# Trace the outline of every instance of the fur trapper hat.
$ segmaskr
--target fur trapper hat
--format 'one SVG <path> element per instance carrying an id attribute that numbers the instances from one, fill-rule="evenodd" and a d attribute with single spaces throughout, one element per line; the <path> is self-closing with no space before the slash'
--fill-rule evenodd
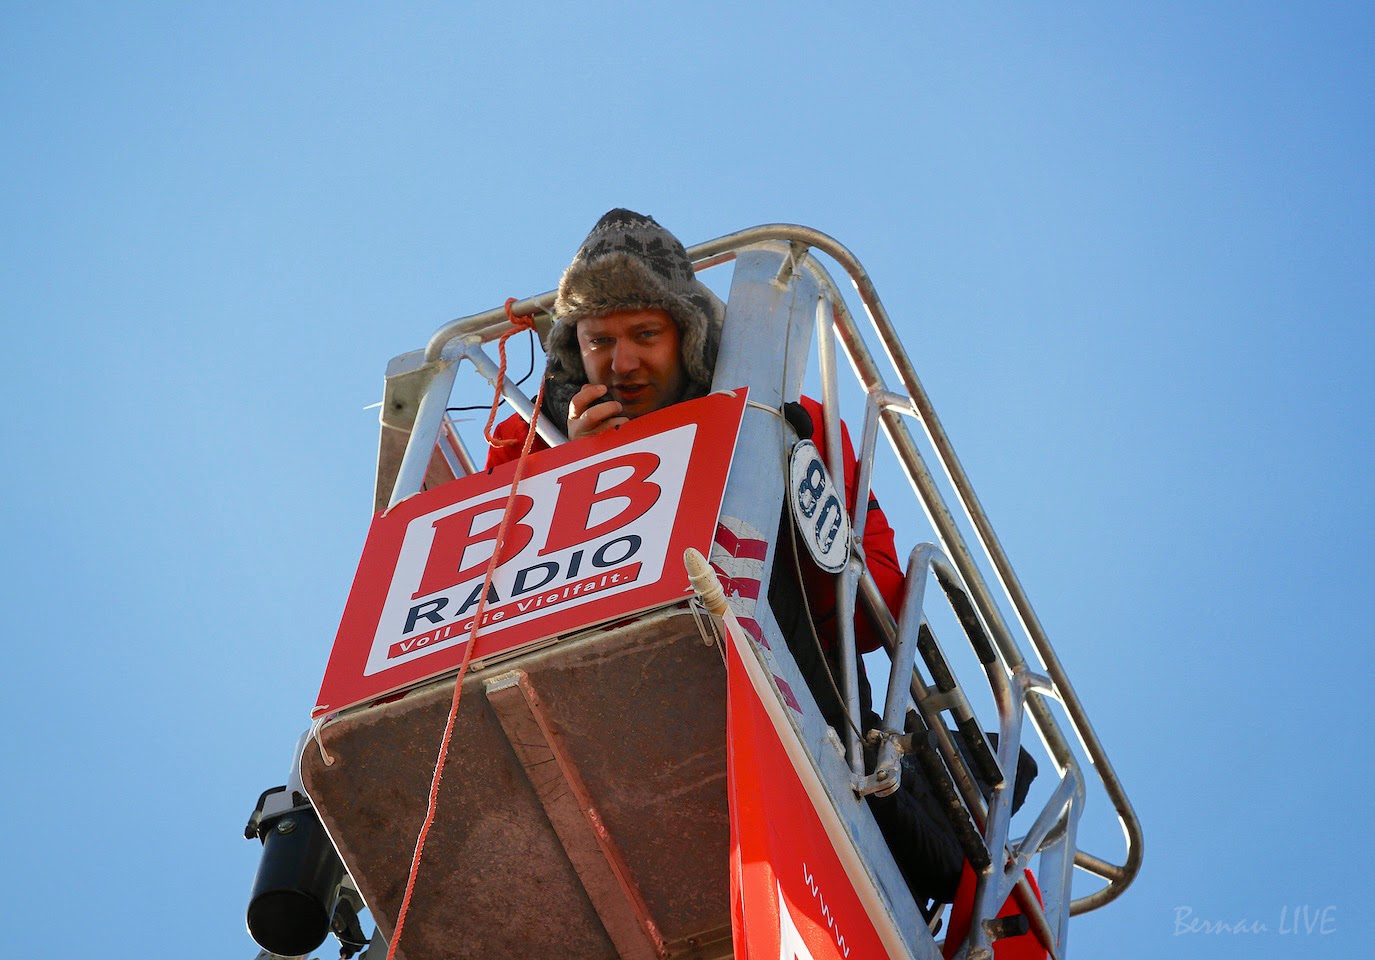
<path id="1" fill-rule="evenodd" d="M 681 357 L 687 385 L 685 400 L 705 395 L 710 388 L 725 312 L 723 303 L 699 280 L 681 242 L 649 216 L 618 208 L 603 215 L 580 247 L 560 281 L 554 308 L 556 319 L 545 346 L 549 360 L 545 410 L 560 428 L 566 424 L 570 399 L 587 381 L 575 327 L 581 319 L 599 317 L 622 310 L 659 308 L 668 313 L 679 329 Z"/>

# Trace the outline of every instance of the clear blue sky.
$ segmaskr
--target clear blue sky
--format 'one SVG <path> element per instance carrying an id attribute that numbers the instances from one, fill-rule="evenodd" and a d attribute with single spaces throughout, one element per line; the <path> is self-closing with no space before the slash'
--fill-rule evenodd
<path id="1" fill-rule="evenodd" d="M 260 789 L 280 782 L 312 703 L 367 524 L 382 369 L 447 319 L 547 289 L 600 212 L 620 204 L 651 213 L 689 244 L 763 221 L 797 221 L 828 231 L 859 253 L 889 304 L 939 411 L 1138 808 L 1147 836 L 1145 870 L 1120 902 L 1075 924 L 1071 956 L 1333 958 L 1363 954 L 1371 940 L 1369 629 L 1375 252 L 1375 10 L 1360 3 L 843 4 L 733 4 L 6 3 L 0 39 L 0 311 L 11 412 L 0 427 L 4 503 L 0 584 L 11 656 L 0 714 L 6 766 L 3 896 L 8 956 L 253 957 L 241 918 L 258 853 L 238 835 Z M 1266 923 L 1264 935 L 1173 935 L 1177 906 L 1205 919 Z M 1335 907 L 1334 934 L 1280 935 L 1281 909 Z"/>

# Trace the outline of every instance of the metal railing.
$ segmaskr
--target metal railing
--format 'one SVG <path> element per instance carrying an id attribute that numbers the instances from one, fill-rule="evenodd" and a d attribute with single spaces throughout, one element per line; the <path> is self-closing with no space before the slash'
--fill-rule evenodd
<path id="1" fill-rule="evenodd" d="M 1127 857 L 1121 866 L 1077 851 L 1074 864 L 1108 881 L 1105 887 L 1073 902 L 1071 912 L 1078 913 L 1101 906 L 1118 897 L 1140 869 L 1142 847 L 1140 823 L 1073 687 L 1023 589 L 901 343 L 888 314 L 864 268 L 848 249 L 819 231 L 796 225 L 772 225 L 744 231 L 691 249 L 693 258 L 713 259 L 727 249 L 767 240 L 782 240 L 794 245 L 794 258 L 816 278 L 830 304 L 835 331 L 870 400 L 859 456 L 863 471 L 872 457 L 874 426 L 880 424 L 918 494 L 944 547 L 989 631 L 1006 671 L 1027 677 L 1027 711 L 1055 761 L 1065 770 L 1076 765 L 1071 747 L 1042 697 L 1049 695 L 1060 701 L 1122 822 L 1127 839 Z M 918 419 L 1005 594 L 1045 670 L 1046 685 L 1036 683 L 971 550 L 903 419 L 904 414 Z M 889 360 L 902 382 L 903 394 L 890 390 L 836 286 L 822 266 L 796 249 L 801 245 L 822 251 L 843 267 L 851 278 Z M 863 590 L 872 607 L 883 609 L 876 588 L 866 574 Z M 825 403 L 829 431 L 839 419 L 835 400 Z M 861 473 L 861 485 L 867 490 L 867 473 Z"/>

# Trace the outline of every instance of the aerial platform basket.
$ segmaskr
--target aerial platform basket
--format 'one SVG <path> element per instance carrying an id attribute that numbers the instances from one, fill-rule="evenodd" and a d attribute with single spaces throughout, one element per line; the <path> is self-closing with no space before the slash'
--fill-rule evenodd
<path id="1" fill-rule="evenodd" d="M 738 651 L 761 682 L 755 685 L 888 956 L 934 960 L 943 950 L 905 884 L 864 799 L 889 788 L 903 753 L 917 752 L 943 793 L 978 879 L 969 937 L 948 951 L 983 958 L 1003 928 L 988 922 L 1011 895 L 1027 911 L 1030 927 L 1057 957 L 1067 956 L 1069 917 L 1118 897 L 1140 869 L 1141 832 L 1133 810 L 974 494 L 865 271 L 845 247 L 809 228 L 771 224 L 690 248 L 699 270 L 734 262 L 714 388 L 737 400 L 735 455 L 706 525 L 686 534 L 723 576 L 730 608 L 724 623 L 693 600 L 681 570 L 664 570 L 677 587 L 625 609 L 589 602 L 548 635 L 537 630 L 488 652 L 481 641 L 468 671 L 438 804 L 399 950 L 406 957 L 716 958 L 732 956 L 726 727 L 726 648 Z M 857 376 L 865 405 L 858 437 L 860 504 L 865 504 L 880 427 L 912 485 L 931 539 L 911 552 L 902 624 L 893 622 L 856 548 L 837 580 L 843 692 L 853 720 L 859 721 L 852 610 L 865 605 L 881 628 L 893 670 L 869 761 L 851 730 L 832 730 L 822 719 L 767 603 L 772 558 L 788 483 L 786 456 L 797 436 L 779 412 L 802 391 L 814 332 L 832 475 L 840 476 L 838 342 Z M 319 705 L 317 739 L 299 757 L 299 780 L 385 939 L 394 927 L 453 689 L 456 644 L 435 628 L 423 636 L 451 653 Z M 388 367 L 382 415 L 374 535 L 389 515 L 426 521 L 429 500 L 446 488 L 496 492 L 504 475 L 487 477 L 446 412 L 461 365 L 495 383 L 496 367 L 483 348 L 510 327 L 498 308 L 441 327 L 423 350 L 397 357 Z M 1121 865 L 1076 848 L 1089 770 L 1097 776 L 1128 836 Z M 1010 805 L 1024 725 L 1030 723 L 1045 749 L 1049 795 L 1014 836 Z M 824 253 L 850 275 L 887 359 L 880 365 L 816 252 Z M 541 415 L 537 430 L 554 448 L 541 456 L 572 469 L 582 455 Z M 961 633 L 937 640 L 927 583 L 939 585 Z M 653 422 L 684 403 L 628 425 L 629 437 L 605 444 L 651 444 L 667 430 Z M 513 305 L 547 331 L 552 291 Z M 511 407 L 530 420 L 532 401 L 507 380 L 503 391 Z M 1077 899 L 1071 894 L 1075 868 L 1104 882 Z M 979 559 L 947 504 L 948 490 L 969 520 Z M 359 676 L 387 672 L 359 653 L 350 668 Z M 1035 868 L 1042 895 L 1038 905 L 1023 878 L 1025 867 Z M 389 600 L 372 602 L 378 616 L 396 615 L 396 584 Z M 885 504 L 897 527 L 899 490 L 884 488 Z M 972 654 L 974 674 L 960 676 L 958 650 Z M 402 533 L 382 557 L 405 558 Z M 385 571 L 368 582 L 378 598 L 386 594 Z M 352 638 L 347 613 L 334 656 Z M 974 704 L 988 702 L 997 716 L 975 717 Z M 406 631 L 425 631 L 412 605 Z M 1029 667 L 1023 648 L 1033 649 L 1044 671 Z M 853 519 L 858 544 L 865 520 L 862 506 Z M 998 730 L 996 751 L 978 731 Z M 927 466 L 934 455 L 945 481 Z"/>

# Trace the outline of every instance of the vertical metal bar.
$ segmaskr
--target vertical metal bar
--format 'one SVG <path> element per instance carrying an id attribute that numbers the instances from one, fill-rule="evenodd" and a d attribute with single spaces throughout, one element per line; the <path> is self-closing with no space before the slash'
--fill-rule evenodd
<path id="1" fill-rule="evenodd" d="M 917 634 L 924 615 L 924 602 L 930 553 L 936 549 L 934 544 L 924 543 L 915 547 L 909 556 L 904 599 L 889 674 L 882 723 L 883 732 L 889 734 L 899 734 L 904 731 L 906 710 L 917 650 Z M 875 771 L 886 769 L 895 770 L 899 756 L 897 744 L 892 738 L 885 738 L 880 747 Z"/>
<path id="2" fill-rule="evenodd" d="M 1071 770 L 1064 775 L 1034 823 L 1017 845 L 1017 854 L 1028 858 L 1035 854 L 1060 819 L 1066 808 L 1081 789 L 1080 778 L 1077 770 Z"/>
<path id="3" fill-rule="evenodd" d="M 859 444 L 856 454 L 859 467 L 855 488 L 855 507 L 852 518 L 855 542 L 862 549 L 864 533 L 867 517 L 872 471 L 872 460 L 875 448 L 879 413 L 879 393 L 868 393 Z"/>
<path id="4" fill-rule="evenodd" d="M 848 756 L 853 774 L 857 777 L 864 777 L 863 743 L 854 729 L 860 729 L 863 719 L 860 712 L 857 655 L 854 631 L 855 596 L 857 583 L 862 572 L 862 561 L 856 553 L 852 542 L 850 559 L 845 570 L 836 575 L 837 642 L 847 712 L 852 723 L 845 728 Z M 844 495 L 844 476 L 837 382 L 835 342 L 827 298 L 819 297 L 816 308 L 816 332 L 823 400 L 823 413 L 826 442 L 825 459 L 832 481 L 839 485 Z"/>
<path id="5" fill-rule="evenodd" d="M 870 496 L 877 431 L 882 411 L 892 409 L 915 417 L 909 397 L 884 390 L 868 390 L 860 444 L 857 450 L 858 474 L 855 486 L 855 507 L 853 523 L 857 543 L 862 547 L 862 542 Z"/>
<path id="6" fill-rule="evenodd" d="M 478 470 L 475 462 L 459 434 L 452 420 L 446 415 L 441 423 L 442 438 L 441 449 L 446 451 L 446 457 L 450 462 L 456 476 L 471 475 Z"/>
<path id="7" fill-rule="evenodd" d="M 1066 947 L 1073 901 L 1072 892 L 1078 824 L 1083 811 L 1085 794 L 1084 785 L 1081 779 L 1074 796 L 1070 801 L 1064 815 L 1065 831 L 1052 848 L 1042 853 L 1039 865 L 1039 874 L 1042 879 L 1045 915 L 1055 933 L 1056 951 L 1063 957 Z"/>
<path id="8" fill-rule="evenodd" d="M 909 694 L 936 740 L 939 751 L 947 760 L 949 772 L 975 823 L 981 832 L 986 821 L 986 808 L 981 794 L 971 777 L 963 756 L 956 747 L 947 728 L 940 715 L 942 709 L 929 702 L 928 684 L 914 658 L 909 676 Z M 876 613 L 877 623 L 891 657 L 897 645 L 897 625 L 885 604 L 871 573 L 866 570 L 860 584 L 866 605 Z M 962 694 L 957 702 L 957 708 L 972 712 Z"/>
<path id="9" fill-rule="evenodd" d="M 422 397 L 388 505 L 389 510 L 404 500 L 420 492 L 437 440 L 457 371 L 455 360 L 435 360 L 436 370 Z"/>
<path id="10" fill-rule="evenodd" d="M 838 590 L 836 610 L 839 622 L 836 641 L 840 648 L 840 660 L 846 700 L 846 710 L 854 726 L 846 725 L 845 732 L 848 739 L 848 754 L 852 771 L 858 777 L 864 777 L 863 741 L 856 730 L 862 730 L 863 719 L 859 702 L 858 667 L 854 630 L 856 586 L 862 570 L 862 560 L 852 553 L 845 570 L 836 577 Z"/>

